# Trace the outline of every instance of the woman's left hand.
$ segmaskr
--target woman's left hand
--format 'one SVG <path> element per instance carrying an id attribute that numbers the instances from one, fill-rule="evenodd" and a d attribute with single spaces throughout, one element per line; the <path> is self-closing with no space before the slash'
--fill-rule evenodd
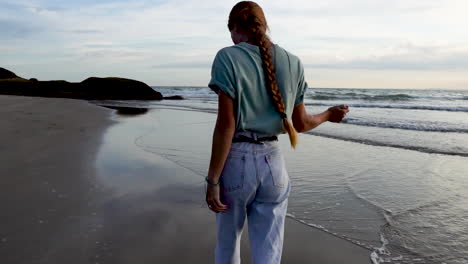
<path id="1" fill-rule="evenodd" d="M 228 209 L 227 206 L 222 203 L 220 199 L 220 185 L 214 186 L 207 185 L 206 197 L 206 201 L 208 205 L 209 209 L 216 213 L 224 212 Z"/>
<path id="2" fill-rule="evenodd" d="M 330 113 L 328 122 L 329 121 L 332 122 L 337 123 L 341 122 L 346 115 L 349 111 L 349 107 L 346 105 L 339 105 L 337 106 L 336 106 L 328 108 L 328 112 Z"/>

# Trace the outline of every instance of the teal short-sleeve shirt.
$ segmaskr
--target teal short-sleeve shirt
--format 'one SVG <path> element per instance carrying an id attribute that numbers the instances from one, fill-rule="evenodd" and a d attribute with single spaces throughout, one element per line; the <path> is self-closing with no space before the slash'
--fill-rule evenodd
<path id="1" fill-rule="evenodd" d="M 212 66 L 211 79 L 208 86 L 217 93 L 220 89 L 234 100 L 235 105 L 236 131 L 250 131 L 270 135 L 276 135 L 284 132 L 280 115 L 276 110 L 264 78 L 262 63 L 260 52 L 258 47 L 244 42 L 239 43 L 239 44 L 221 49 L 216 55 Z M 286 113 L 290 119 L 295 106 L 303 102 L 304 98 L 304 94 L 308 86 L 304 78 L 304 71 L 303 66 L 299 58 L 277 45 L 271 47 L 275 68 L 278 86 L 281 92 L 286 108 Z"/>

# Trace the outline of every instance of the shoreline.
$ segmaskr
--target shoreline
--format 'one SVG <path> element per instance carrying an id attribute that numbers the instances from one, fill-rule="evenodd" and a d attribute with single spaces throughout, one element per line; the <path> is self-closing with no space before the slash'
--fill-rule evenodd
<path id="1" fill-rule="evenodd" d="M 214 217 L 203 205 L 203 178 L 158 154 L 146 152 L 134 143 L 143 134 L 157 131 L 157 124 L 149 124 L 140 120 L 150 117 L 150 112 L 140 116 L 117 116 L 113 110 L 79 100 L 10 96 L 1 95 L 0 100 L 3 104 L 2 114 L 9 117 L 6 123 L 9 129 L 2 131 L 1 151 L 9 153 L 1 157 L 3 163 L 10 165 L 3 168 L 1 175 L 8 175 L 7 171 L 15 171 L 23 179 L 2 178 L 2 197 L 14 196 L 24 203 L 12 202 L 22 213 L 13 213 L 2 198 L 9 220 L 2 224 L 0 251 L 2 263 L 30 262 L 34 260 L 38 263 L 82 263 L 92 261 L 102 263 L 150 263 L 156 261 L 160 263 L 169 263 L 175 260 L 192 262 L 196 259 L 203 263 L 212 262 L 215 243 Z M 370 263 L 370 251 L 318 229 L 313 228 L 288 217 L 286 224 L 283 263 Z M 249 259 L 246 233 L 242 241 L 242 259 Z M 14 138 L 17 143 L 10 144 L 7 138 Z M 177 115 L 173 123 L 177 126 Z M 14 230 L 23 229 L 21 233 Z M 54 186 L 48 188 L 42 185 Z"/>

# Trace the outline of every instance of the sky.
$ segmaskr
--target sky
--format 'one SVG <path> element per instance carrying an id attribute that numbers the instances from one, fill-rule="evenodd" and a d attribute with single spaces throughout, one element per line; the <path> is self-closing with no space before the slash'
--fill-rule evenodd
<path id="1" fill-rule="evenodd" d="M 81 81 L 91 76 L 105 77 L 114 76 L 136 79 L 153 86 L 206 86 L 210 78 L 211 64 L 218 49 L 233 45 L 227 27 L 227 21 L 230 10 L 237 1 L 219 0 L 103 0 L 0 0 L 0 66 L 8 69 L 25 78 L 36 78 L 40 80 L 56 80 Z M 257 2 L 264 10 L 270 29 L 269 35 L 274 42 L 300 58 L 305 67 L 305 77 L 310 87 L 337 88 L 404 88 L 427 89 L 468 89 L 468 20 L 466 16 L 468 0 L 266 0 Z"/>

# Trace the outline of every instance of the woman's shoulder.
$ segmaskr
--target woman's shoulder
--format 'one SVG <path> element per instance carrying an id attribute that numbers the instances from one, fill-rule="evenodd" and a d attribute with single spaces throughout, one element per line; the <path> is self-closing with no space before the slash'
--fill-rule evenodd
<path id="1" fill-rule="evenodd" d="M 242 42 L 242 43 L 237 44 L 229 46 L 224 47 L 219 50 L 218 53 L 225 54 L 233 53 L 237 52 L 241 49 L 251 46 L 256 47 L 256 46 L 251 45 L 247 43 Z"/>
<path id="2" fill-rule="evenodd" d="M 221 59 L 228 59 L 232 57 L 232 56 L 238 52 L 238 50 L 236 47 L 236 45 L 231 45 L 233 46 L 229 46 L 221 48 L 216 54 L 216 58 Z"/>
<path id="3" fill-rule="evenodd" d="M 276 53 L 282 53 L 287 56 L 287 58 L 289 61 L 291 65 L 297 65 L 300 67 L 302 67 L 302 63 L 299 57 L 293 53 L 292 53 L 284 48 L 277 44 L 274 44 L 275 50 L 276 48 Z"/>

